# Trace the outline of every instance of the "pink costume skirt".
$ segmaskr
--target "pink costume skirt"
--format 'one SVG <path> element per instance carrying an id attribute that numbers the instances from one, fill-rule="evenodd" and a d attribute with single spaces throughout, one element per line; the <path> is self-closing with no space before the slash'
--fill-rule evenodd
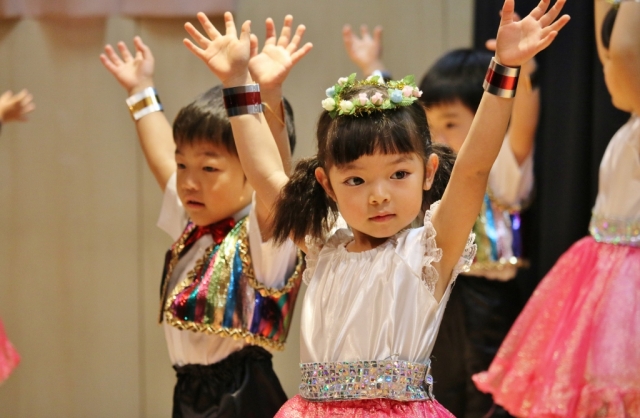
<path id="1" fill-rule="evenodd" d="M 285 403 L 274 418 L 303 418 L 337 417 L 360 418 L 371 417 L 375 418 L 389 417 L 454 418 L 452 414 L 435 400 L 415 401 L 398 401 L 387 399 L 373 399 L 318 402 L 308 401 L 297 395 Z"/>
<path id="2" fill-rule="evenodd" d="M 6 336 L 4 331 L 4 327 L 0 319 L 0 383 L 7 379 L 12 370 L 18 365 L 20 358 L 17 352 Z"/>
<path id="3" fill-rule="evenodd" d="M 543 418 L 548 417 L 640 417 L 640 248 L 596 242 L 591 236 L 577 242 L 564 254 L 541 282 L 510 331 L 487 372 L 477 374 L 472 378 L 480 390 L 493 395 L 494 401 L 515 416 Z"/>

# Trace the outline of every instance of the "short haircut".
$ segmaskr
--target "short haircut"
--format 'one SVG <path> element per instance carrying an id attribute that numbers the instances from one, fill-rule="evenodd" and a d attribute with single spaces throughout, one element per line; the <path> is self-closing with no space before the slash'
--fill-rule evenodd
<path id="1" fill-rule="evenodd" d="M 427 107 L 459 101 L 474 113 L 476 112 L 484 91 L 482 85 L 493 54 L 492 52 L 486 50 L 458 49 L 447 53 L 434 64 L 424 76 L 419 86 L 423 93 L 420 101 Z"/>
<path id="2" fill-rule="evenodd" d="M 176 145 L 187 145 L 202 141 L 213 144 L 224 146 L 230 153 L 237 155 L 235 144 L 230 122 L 227 116 L 223 99 L 223 87 L 218 85 L 201 94 L 192 102 L 181 109 L 175 119 L 173 126 L 173 137 Z M 283 97 L 285 120 L 291 151 L 295 150 L 296 139 L 293 112 L 289 102 Z"/>

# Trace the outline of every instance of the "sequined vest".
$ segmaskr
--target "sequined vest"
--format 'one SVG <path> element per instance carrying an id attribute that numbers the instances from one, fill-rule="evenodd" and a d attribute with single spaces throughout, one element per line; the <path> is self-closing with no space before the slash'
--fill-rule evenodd
<path id="1" fill-rule="evenodd" d="M 528 262 L 522 258 L 522 247 L 521 224 L 519 208 L 505 208 L 499 204 L 487 193 L 484 198 L 480 214 L 474 224 L 473 231 L 476 235 L 476 241 L 477 249 L 476 256 L 467 274 L 477 274 L 487 271 L 502 270 L 508 266 L 521 267 L 527 266 Z"/>
<path id="2" fill-rule="evenodd" d="M 196 228 L 193 223 L 189 223 L 182 234 L 167 254 L 161 289 L 161 306 L 160 319 L 179 329 L 205 333 L 245 340 L 249 344 L 275 349 L 282 350 L 288 334 L 297 295 L 300 287 L 304 261 L 302 253 L 298 250 L 295 270 L 281 289 L 267 288 L 255 279 L 249 249 L 249 239 L 248 235 L 249 221 L 246 216 L 237 223 L 219 244 L 214 244 L 206 249 L 203 256 L 185 278 L 181 279 L 170 293 L 168 289 L 172 273 L 179 260 L 189 250 L 184 245 Z"/>

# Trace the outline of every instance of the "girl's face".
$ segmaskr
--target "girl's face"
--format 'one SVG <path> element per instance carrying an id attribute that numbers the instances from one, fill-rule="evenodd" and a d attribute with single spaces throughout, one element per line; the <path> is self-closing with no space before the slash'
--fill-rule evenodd
<path id="1" fill-rule="evenodd" d="M 349 250 L 356 252 L 374 248 L 390 237 L 408 226 L 416 217 L 421 210 L 423 191 L 431 186 L 437 165 L 437 157 L 433 154 L 426 168 L 422 159 L 416 153 L 404 154 L 383 154 L 377 153 L 373 155 L 365 155 L 350 163 L 340 167 L 334 166 L 330 167 L 327 174 L 323 168 L 316 169 L 316 177 L 325 190 L 336 203 L 341 214 L 354 233 L 354 242 L 350 244 Z"/>

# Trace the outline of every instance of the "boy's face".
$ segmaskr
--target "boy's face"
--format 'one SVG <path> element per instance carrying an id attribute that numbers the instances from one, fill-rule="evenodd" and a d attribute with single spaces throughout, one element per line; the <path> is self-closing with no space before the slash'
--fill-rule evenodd
<path id="1" fill-rule="evenodd" d="M 223 145 L 215 145 L 202 141 L 189 145 L 179 145 L 176 150 L 177 176 L 177 192 L 184 207 L 191 220 L 198 226 L 203 226 L 211 224 L 232 216 L 250 203 L 253 190 L 246 179 L 237 155 L 231 154 Z"/>
<path id="2" fill-rule="evenodd" d="M 460 101 L 446 103 L 442 103 L 430 106 L 426 111 L 431 134 L 433 142 L 447 144 L 457 153 L 460 149 L 470 129 L 474 117 L 474 113 Z"/>

